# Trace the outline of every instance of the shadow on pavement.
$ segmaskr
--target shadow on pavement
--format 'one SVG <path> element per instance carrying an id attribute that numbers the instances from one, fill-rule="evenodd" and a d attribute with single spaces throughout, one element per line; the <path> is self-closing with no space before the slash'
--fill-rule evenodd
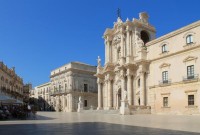
<path id="1" fill-rule="evenodd" d="M 40 135 L 199 135 L 199 133 L 188 132 L 171 130 L 161 129 L 142 127 L 132 126 L 113 124 L 94 122 L 84 122 L 82 123 L 77 123 L 49 124 L 26 124 L 6 125 L 0 125 L 0 135 L 8 135 L 12 134 L 19 135 L 29 135 L 33 134 Z"/>

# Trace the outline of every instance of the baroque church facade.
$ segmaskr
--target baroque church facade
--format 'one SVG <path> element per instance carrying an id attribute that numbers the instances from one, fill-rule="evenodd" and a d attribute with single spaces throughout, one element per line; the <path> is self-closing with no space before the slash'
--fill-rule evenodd
<path id="1" fill-rule="evenodd" d="M 97 76 L 98 92 L 98 109 L 110 110 L 111 109 L 120 109 L 122 99 L 128 101 L 129 109 L 133 109 L 136 107 L 140 109 L 144 109 L 151 108 L 151 113 L 167 113 L 180 114 L 184 113 L 192 114 L 200 112 L 199 105 L 200 107 L 200 90 L 199 75 L 200 71 L 197 67 L 200 63 L 200 40 L 196 37 L 200 37 L 200 23 L 199 21 L 189 25 L 158 38 L 155 37 L 156 31 L 155 27 L 149 23 L 149 17 L 147 13 L 143 12 L 139 14 L 139 19 L 132 18 L 131 22 L 128 18 L 124 23 L 119 16 L 116 23 L 115 21 L 113 28 L 107 28 L 104 34 L 105 46 L 105 64 L 102 68 L 99 57 L 98 64 L 96 76 Z"/>

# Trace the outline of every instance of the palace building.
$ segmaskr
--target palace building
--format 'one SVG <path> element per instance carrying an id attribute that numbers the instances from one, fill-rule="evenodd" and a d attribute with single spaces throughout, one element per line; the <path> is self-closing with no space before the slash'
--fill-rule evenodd
<path id="1" fill-rule="evenodd" d="M 15 71 L 15 67 L 9 68 L 2 62 L 0 62 L 0 95 L 4 95 L 10 98 L 11 99 L 15 99 L 16 101 L 14 102 L 18 103 L 22 103 L 23 102 L 23 98 L 25 98 L 25 96 L 23 94 L 23 85 L 24 87 L 23 79 L 17 75 Z M 1 98 L 0 100 L 3 102 Z"/>
<path id="2" fill-rule="evenodd" d="M 200 113 L 200 83 L 199 79 L 200 69 L 200 44 L 200 21 L 196 22 L 177 30 L 156 39 L 156 28 L 149 23 L 149 17 L 147 13 L 143 12 L 139 14 L 139 19 L 134 18 L 131 20 L 127 19 L 124 23 L 119 16 L 116 23 L 115 21 L 113 28 L 107 28 L 103 36 L 105 40 L 105 64 L 103 68 L 98 61 L 97 74 L 96 72 L 98 88 L 98 109 L 110 110 L 111 109 L 119 109 L 121 105 L 121 101 L 126 99 L 128 102 L 128 106 L 132 113 L 136 110 L 149 110 L 153 113 L 182 114 L 195 114 Z"/>
<path id="3" fill-rule="evenodd" d="M 40 109 L 43 110 L 52 110 L 66 112 L 70 112 L 77 111 L 79 99 L 82 99 L 83 105 L 83 109 L 85 110 L 92 109 L 96 109 L 97 107 L 97 82 L 96 84 L 97 78 L 93 75 L 95 74 L 97 69 L 96 66 L 92 66 L 84 63 L 76 62 L 71 62 L 69 63 L 64 65 L 52 71 L 51 70 L 50 78 L 50 82 L 46 83 L 40 85 L 35 87 L 35 89 L 30 91 L 30 97 L 32 97 L 38 99 L 38 104 Z"/>

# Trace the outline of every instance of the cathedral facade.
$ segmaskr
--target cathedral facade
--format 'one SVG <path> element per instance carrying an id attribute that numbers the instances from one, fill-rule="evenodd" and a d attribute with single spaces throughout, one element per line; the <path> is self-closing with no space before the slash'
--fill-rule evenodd
<path id="1" fill-rule="evenodd" d="M 121 100 L 127 100 L 128 102 L 129 109 L 139 108 L 140 109 L 144 109 L 151 108 L 151 113 L 185 113 L 192 114 L 200 112 L 199 105 L 200 107 L 200 90 L 199 75 L 200 71 L 196 65 L 200 65 L 200 52 L 200 40 L 196 37 L 200 37 L 200 22 L 193 23 L 178 30 L 174 31 L 159 38 L 155 38 L 156 29 L 149 22 L 149 17 L 147 13 L 143 12 L 139 14 L 139 19 L 127 20 L 124 23 L 119 16 L 112 29 L 106 29 L 104 34 L 105 44 L 105 64 L 102 68 L 99 58 L 98 61 L 97 74 L 96 72 L 98 87 L 98 109 L 110 110 L 111 109 L 119 109 L 121 105 Z"/>

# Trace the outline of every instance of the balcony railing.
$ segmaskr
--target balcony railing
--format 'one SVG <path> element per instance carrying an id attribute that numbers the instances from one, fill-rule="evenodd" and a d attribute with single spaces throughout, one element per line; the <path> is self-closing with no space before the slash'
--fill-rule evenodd
<path id="1" fill-rule="evenodd" d="M 159 85 L 170 85 L 171 84 L 171 80 L 161 80 L 160 82 L 159 80 Z"/>
<path id="2" fill-rule="evenodd" d="M 189 81 L 194 80 L 198 80 L 199 76 L 199 74 L 193 74 L 195 75 L 185 76 L 183 77 L 183 81 Z"/>
<path id="3" fill-rule="evenodd" d="M 71 89 L 62 89 L 58 90 L 51 90 L 50 93 L 49 91 L 50 95 L 58 94 L 62 94 L 66 93 L 71 92 Z"/>

